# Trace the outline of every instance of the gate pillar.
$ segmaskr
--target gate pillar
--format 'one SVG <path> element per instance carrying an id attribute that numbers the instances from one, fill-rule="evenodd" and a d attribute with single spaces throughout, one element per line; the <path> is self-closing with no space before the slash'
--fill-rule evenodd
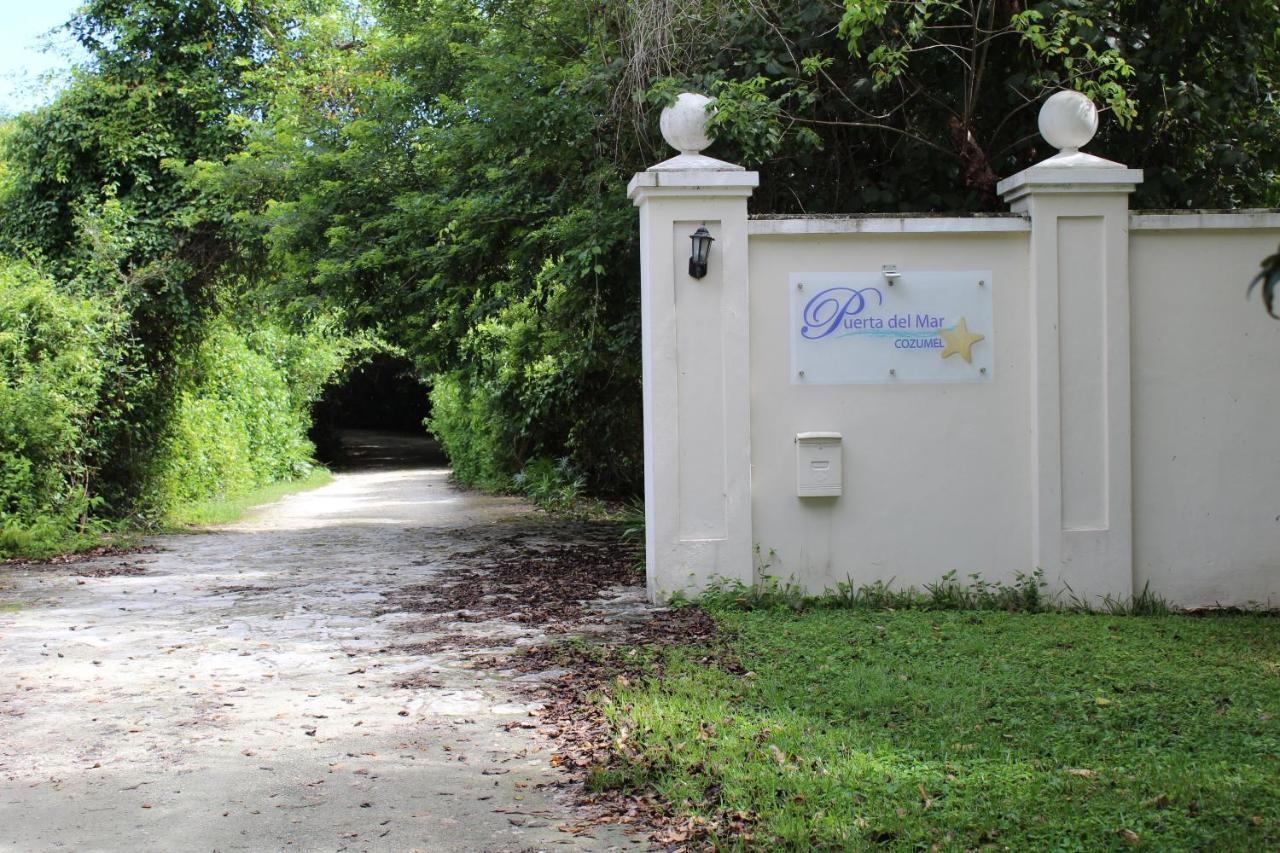
<path id="1" fill-rule="evenodd" d="M 1079 151 L 1097 132 L 1097 108 L 1081 93 L 1063 91 L 1052 96 L 1040 111 L 1040 132 L 1060 153 L 999 183 L 997 189 L 1013 210 L 1031 216 L 1030 272 L 1032 348 L 1032 482 L 1034 562 L 1051 582 L 1064 583 L 1093 605 L 1103 595 L 1126 600 L 1133 592 L 1130 329 L 1129 308 L 1129 195 L 1143 179 L 1141 171 Z"/>
<path id="2" fill-rule="evenodd" d="M 682 153 L 633 176 L 627 192 L 639 209 L 641 273 L 647 590 L 651 600 L 664 600 L 679 592 L 697 593 L 715 578 L 752 583 L 751 484 L 747 200 L 758 183 L 758 174 L 699 153 L 710 144 L 707 131 L 709 99 L 686 92 L 661 115 L 664 139 Z M 704 268 L 690 263 L 695 232 L 704 227 L 712 240 Z"/>

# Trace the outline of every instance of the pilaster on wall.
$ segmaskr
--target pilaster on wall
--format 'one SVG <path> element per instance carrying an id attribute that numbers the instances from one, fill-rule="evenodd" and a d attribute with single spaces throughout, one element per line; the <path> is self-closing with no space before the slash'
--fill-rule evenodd
<path id="1" fill-rule="evenodd" d="M 1030 255 L 1033 435 L 1032 483 L 1034 560 L 1051 583 L 1068 585 L 1077 595 L 1091 601 L 1104 595 L 1127 599 L 1133 592 L 1128 196 L 1142 180 L 1142 172 L 1075 150 L 1092 136 L 1092 130 L 1064 152 L 999 183 L 998 190 L 1014 211 L 1029 214 L 1032 224 Z"/>
<path id="2" fill-rule="evenodd" d="M 747 201 L 759 178 L 756 173 L 688 151 L 635 176 L 628 189 L 640 213 L 647 587 L 650 600 L 665 599 L 678 591 L 699 592 L 712 578 L 752 582 L 750 399 L 747 232 Z M 704 225 L 714 238 L 705 277 L 698 279 L 689 275 L 690 235 Z M 706 117 L 700 104 L 695 119 Z"/>

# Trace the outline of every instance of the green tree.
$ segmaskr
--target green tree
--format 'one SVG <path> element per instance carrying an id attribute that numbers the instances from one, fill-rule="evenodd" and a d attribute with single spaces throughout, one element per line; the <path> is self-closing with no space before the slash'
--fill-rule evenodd
<path id="1" fill-rule="evenodd" d="M 631 173 L 665 156 L 656 131 L 656 105 L 683 87 L 712 92 L 721 98 L 716 154 L 764 172 L 752 209 L 764 213 L 997 208 L 994 181 L 1050 154 L 1035 132 L 1036 108 L 1046 93 L 1067 86 L 1090 92 L 1111 115 L 1092 150 L 1148 170 L 1135 204 L 1217 206 L 1269 203 L 1276 198 L 1276 4 L 1270 0 L 1168 4 L 1145 0 L 851 0 L 833 5 L 771 0 L 644 0 L 609 5 L 570 0 L 385 0 L 287 4 L 245 0 L 93 0 L 72 26 L 95 60 L 53 109 L 19 119 L 10 139 L 4 232 L 11 247 L 62 265 L 63 277 L 121 295 L 141 357 L 127 387 L 152 389 L 162 405 L 182 383 L 157 380 L 195 370 L 192 356 L 215 315 L 241 316 L 267 304 L 299 326 L 339 309 L 348 329 L 374 330 L 402 348 L 436 383 L 434 423 L 464 479 L 501 485 L 531 463 L 614 493 L 636 489 L 640 478 L 639 310 L 634 213 L 622 190 Z M 145 467 L 117 451 L 129 471 Z"/>
<path id="2" fill-rule="evenodd" d="M 237 120 L 260 110 L 249 80 L 275 53 L 288 49 L 299 4 L 258 0 L 87 0 L 66 27 L 90 57 L 52 104 L 14 118 L 3 140 L 6 171 L 0 190 L 0 244 L 9 254 L 29 258 L 52 274 L 64 290 L 93 296 L 121 317 L 114 329 L 115 355 L 101 384 L 87 464 L 97 474 L 96 487 L 117 514 L 146 509 L 157 491 L 155 480 L 183 394 L 201 381 L 198 354 L 210 323 L 222 312 L 232 288 L 247 274 L 241 251 L 198 191 L 187 184 L 187 167 L 201 158 L 225 159 L 244 143 Z"/>
<path id="3" fill-rule="evenodd" d="M 618 4 L 384 0 L 368 7 L 308 18 L 296 31 L 293 51 L 277 53 L 249 76 L 264 106 L 236 118 L 246 147 L 227 158 L 203 161 L 190 177 L 262 270 L 261 294 L 302 317 L 339 303 L 354 326 L 378 329 L 412 354 L 422 372 L 437 376 L 435 423 L 464 479 L 498 483 L 538 457 L 563 457 L 597 489 L 626 491 L 639 482 L 638 288 L 633 210 L 622 193 L 629 174 L 664 156 L 656 131 L 656 105 L 681 88 L 710 91 L 721 97 L 717 154 L 764 172 L 752 209 L 764 213 L 979 209 L 995 206 L 994 181 L 1050 154 L 1034 130 L 1042 96 L 1067 86 L 1089 91 L 1112 115 L 1093 150 L 1150 170 L 1136 204 L 1259 204 L 1274 195 L 1277 153 L 1260 141 L 1274 135 L 1275 3 L 1170 5 L 1124 0 L 783 3 L 773 0 L 643 0 Z M 1255 33 L 1249 49 L 1232 54 L 1227 39 Z M 1234 155 L 1217 140 L 1240 139 Z"/>
<path id="4" fill-rule="evenodd" d="M 248 129 L 245 153 L 199 167 L 198 181 L 224 208 L 246 242 L 256 241 L 273 271 L 272 295 L 302 314 L 335 302 L 349 306 L 350 322 L 380 329 L 458 394 L 440 393 L 438 404 L 476 405 L 494 429 L 474 479 L 499 480 L 535 457 L 568 455 L 598 490 L 635 488 L 639 469 L 638 273 L 631 208 L 623 194 L 626 173 L 642 162 L 602 104 L 610 95 L 615 67 L 597 64 L 597 49 L 608 49 L 600 18 L 577 4 L 385 3 L 378 27 L 359 16 L 329 17 L 309 23 L 305 55 L 286 58 L 257 77 L 271 90 L 270 105 Z M 471 419 L 441 411 L 437 426 Z M 465 439 L 444 434 L 445 443 L 459 450 Z"/>
<path id="5" fill-rule="evenodd" d="M 765 180 L 756 208 L 792 212 L 970 209 L 995 206 L 994 181 L 1051 154 L 1036 134 L 1036 112 L 1044 95 L 1058 88 L 1081 88 L 1111 114 L 1092 151 L 1148 170 L 1134 202 L 1140 207 L 1241 206 L 1275 203 L 1280 149 L 1272 143 L 1280 129 L 1274 72 L 1279 62 L 1280 12 L 1274 2 L 1168 4 L 1143 0 L 1069 0 L 1017 3 L 1000 0 L 849 0 L 838 7 L 743 0 L 738 18 L 721 17 L 730 31 L 700 54 L 679 56 L 681 64 L 660 68 L 649 59 L 657 50 L 638 55 L 653 71 L 668 77 L 661 90 L 716 89 L 722 100 L 721 130 L 745 161 L 787 187 L 777 194 Z"/>
<path id="6" fill-rule="evenodd" d="M 1167 3 L 1156 0 L 1109 0 L 1110 37 L 1135 71 L 1127 85 L 1139 109 L 1130 127 L 1104 124 L 1094 147 L 1105 156 L 1144 169 L 1144 178 L 1133 204 L 1147 208 L 1223 208 L 1280 205 L 1280 79 L 1280 5 L 1272 0 L 1202 0 L 1192 3 Z"/>

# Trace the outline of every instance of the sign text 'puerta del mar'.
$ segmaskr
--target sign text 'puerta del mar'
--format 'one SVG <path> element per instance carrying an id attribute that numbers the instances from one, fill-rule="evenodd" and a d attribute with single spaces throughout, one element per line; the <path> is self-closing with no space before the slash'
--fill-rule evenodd
<path id="1" fill-rule="evenodd" d="M 876 273 L 795 273 L 790 276 L 791 306 L 791 382 L 795 384 L 966 383 L 992 380 L 994 337 L 993 330 L 992 271 L 899 271 L 888 268 Z"/>

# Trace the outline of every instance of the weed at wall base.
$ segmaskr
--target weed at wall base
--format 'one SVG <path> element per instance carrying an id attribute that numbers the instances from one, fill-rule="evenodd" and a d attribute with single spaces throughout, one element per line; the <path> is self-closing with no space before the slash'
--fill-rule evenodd
<path id="1" fill-rule="evenodd" d="M 1151 591 L 1148 580 L 1140 592 L 1132 596 L 1121 598 L 1108 595 L 1102 597 L 1097 605 L 1092 605 L 1086 600 L 1076 595 L 1069 585 L 1064 584 L 1069 603 L 1062 609 L 1079 612 L 1096 612 L 1122 616 L 1162 616 L 1173 612 L 1174 608 L 1161 596 Z"/>
<path id="2" fill-rule="evenodd" d="M 1104 597 L 1094 606 L 1067 588 L 1067 601 L 1048 593 L 1043 570 L 1037 569 L 1029 573 L 1017 573 L 1012 583 L 985 580 L 980 573 L 969 574 L 963 582 L 954 570 L 947 572 L 937 581 L 925 584 L 922 590 L 914 586 L 895 589 L 892 580 L 856 585 L 849 579 L 818 595 L 810 595 L 797 583 L 764 573 L 755 585 L 715 578 L 698 600 L 716 606 L 750 610 L 786 609 L 798 612 L 813 609 L 960 611 L 965 610 L 1032 613 L 1056 612 L 1104 613 L 1112 615 L 1153 616 L 1169 614 L 1173 608 L 1147 585 L 1137 594 L 1128 598 Z M 688 598 L 676 597 L 676 603 L 687 603 Z"/>

